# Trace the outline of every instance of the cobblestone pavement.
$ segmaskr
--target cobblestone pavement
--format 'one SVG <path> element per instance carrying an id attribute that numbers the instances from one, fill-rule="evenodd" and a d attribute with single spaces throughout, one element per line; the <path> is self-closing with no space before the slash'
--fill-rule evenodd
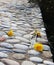
<path id="1" fill-rule="evenodd" d="M 14 5 L 13 4 L 9 4 L 2 2 L 0 4 L 0 65 L 54 65 L 54 63 L 52 61 L 51 57 L 52 55 L 50 51 L 50 47 L 47 45 L 48 41 L 46 35 L 44 25 L 41 14 L 39 7 L 36 5 L 36 7 L 31 8 L 33 7 L 29 6 L 29 3 L 23 4 L 18 3 Z M 35 44 L 36 42 L 40 42 L 43 43 L 44 50 L 42 51 L 44 52 L 40 52 L 33 49 L 34 42 Z M 39 37 L 35 38 L 37 37 L 33 35 L 33 34 L 35 30 L 38 30 L 40 32 L 41 36 L 42 37 Z M 11 28 L 14 32 L 14 36 L 11 37 L 7 35 L 7 33 Z"/>

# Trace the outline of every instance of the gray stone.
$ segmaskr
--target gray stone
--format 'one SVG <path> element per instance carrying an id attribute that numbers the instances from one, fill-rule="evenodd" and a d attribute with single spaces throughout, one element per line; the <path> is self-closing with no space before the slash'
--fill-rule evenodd
<path id="1" fill-rule="evenodd" d="M 41 36 L 46 36 L 46 33 L 42 32 L 40 32 L 41 34 Z"/>
<path id="2" fill-rule="evenodd" d="M 17 32 L 22 34 L 26 34 L 27 32 L 20 30 L 17 31 Z"/>
<path id="3" fill-rule="evenodd" d="M 25 31 L 26 31 L 25 28 L 18 26 L 18 29 Z"/>
<path id="4" fill-rule="evenodd" d="M 45 65 L 43 64 L 36 64 L 39 65 Z"/>
<path id="5" fill-rule="evenodd" d="M 13 46 L 11 44 L 3 42 L 4 43 L 0 43 L 0 46 L 3 47 L 9 48 L 13 48 Z"/>
<path id="6" fill-rule="evenodd" d="M 36 42 L 36 38 L 34 38 L 30 40 L 31 44 L 35 44 Z"/>
<path id="7" fill-rule="evenodd" d="M 5 33 L 6 32 L 0 31 L 0 36 L 3 36 Z"/>
<path id="8" fill-rule="evenodd" d="M 34 50 L 30 50 L 29 49 L 28 54 L 37 56 L 40 55 L 40 52 Z"/>
<path id="9" fill-rule="evenodd" d="M 0 42 L 3 42 L 7 39 L 5 37 L 1 36 L 0 38 Z"/>
<path id="10" fill-rule="evenodd" d="M 43 45 L 43 47 L 45 51 L 49 51 L 50 49 L 51 48 L 47 45 Z"/>
<path id="11" fill-rule="evenodd" d="M 51 58 L 52 56 L 51 52 L 49 51 L 43 51 L 42 55 L 46 58 Z"/>
<path id="12" fill-rule="evenodd" d="M 18 49 L 27 50 L 28 50 L 28 46 L 20 44 L 14 44 L 14 47 Z"/>
<path id="13" fill-rule="evenodd" d="M 10 26 L 10 21 L 9 23 L 5 22 L 0 23 L 3 25 Z"/>
<path id="14" fill-rule="evenodd" d="M 37 41 L 44 43 L 45 43 L 49 41 L 42 38 L 37 38 Z"/>
<path id="15" fill-rule="evenodd" d="M 31 31 L 33 32 L 30 32 L 30 35 L 34 34 L 35 31 Z"/>
<path id="16" fill-rule="evenodd" d="M 24 59 L 25 62 L 23 62 L 23 60 L 20 60 L 17 59 L 22 59 L 23 56 L 21 55 L 25 54 L 26 56 L 26 60 L 29 60 L 28 56 L 29 57 L 33 57 L 31 56 L 35 57 L 34 56 L 36 57 L 32 60 L 35 60 L 34 62 L 36 62 L 38 60 L 40 61 L 37 63 L 38 64 L 41 64 L 40 59 L 35 58 L 37 57 L 35 56 L 39 57 L 40 55 L 42 57 L 40 53 L 40 52 L 34 50 L 32 46 L 33 46 L 34 43 L 36 43 L 36 38 L 37 37 L 33 36 L 33 34 L 36 28 L 39 32 L 40 30 L 41 35 L 41 39 L 39 38 L 38 40 L 44 43 L 48 42 L 47 41 L 46 37 L 45 39 L 46 35 L 45 37 L 46 33 L 45 35 L 45 30 L 43 22 L 41 15 L 40 9 L 37 5 L 33 8 L 32 8 L 27 4 L 31 4 L 29 3 L 27 3 L 23 2 L 27 0 L 19 0 L 21 1 L 14 0 L 9 3 L 9 2 L 8 0 L 4 1 L 3 3 L 3 1 L 1 2 L 0 3 L 0 36 L 2 36 L 6 38 L 4 42 L 2 43 L 0 43 L 1 45 L 0 52 L 5 53 L 4 55 L 7 54 L 10 56 L 4 58 L 5 60 L 4 64 L 9 65 L 20 65 L 17 63 L 14 63 L 16 62 L 12 59 L 15 59 L 18 63 L 18 61 L 20 62 L 20 64 L 21 65 L 21 61 L 22 61 L 22 63 L 22 65 L 32 65 L 36 65 L 36 64 L 36 63 L 35 64 L 32 62 L 31 61 L 25 61 L 25 59 Z M 7 36 L 5 32 L 7 32 L 11 29 L 10 28 L 14 30 L 14 36 L 10 37 L 8 35 Z M 19 44 L 20 45 L 15 45 L 15 44 Z M 6 1 L 8 1 L 7 3 Z M 14 55 L 14 58 L 13 57 Z M 6 58 L 8 59 L 5 59 Z"/>
<path id="17" fill-rule="evenodd" d="M 0 30 L 4 28 L 5 27 L 0 26 Z M 0 33 L 0 35 L 1 35 L 1 34 Z"/>
<path id="18" fill-rule="evenodd" d="M 9 28 L 3 28 L 3 31 L 9 31 L 11 29 Z M 5 35 L 5 34 L 4 33 L 4 35 Z"/>
<path id="19" fill-rule="evenodd" d="M 7 58 L 8 56 L 6 53 L 0 52 L 0 58 Z"/>
<path id="20" fill-rule="evenodd" d="M 15 26 L 11 25 L 11 29 L 16 30 L 17 30 L 17 26 Z M 12 24 L 12 23 L 11 22 L 11 24 Z"/>
<path id="21" fill-rule="evenodd" d="M 19 63 L 13 60 L 7 59 L 2 59 L 3 60 L 0 60 L 8 65 L 19 65 Z"/>
<path id="22" fill-rule="evenodd" d="M 4 48 L 0 48 L 0 52 L 6 52 L 4 53 L 8 52 L 7 53 L 11 52 L 12 54 L 13 50 Z"/>
<path id="23" fill-rule="evenodd" d="M 9 22 L 10 20 L 10 18 L 4 17 L 3 16 L 2 21 L 5 21 L 2 23 L 6 22 L 8 24 L 7 22 L 11 23 Z M 4 13 L 5 13 L 5 12 L 4 11 Z"/>
<path id="24" fill-rule="evenodd" d="M 12 17 L 12 13 L 8 12 L 5 12 L 5 13 L 8 17 Z"/>
<path id="25" fill-rule="evenodd" d="M 25 59 L 25 55 L 23 54 L 14 54 L 13 57 L 14 58 L 18 60 L 20 60 Z"/>
<path id="26" fill-rule="evenodd" d="M 39 63 L 43 62 L 43 59 L 42 59 L 38 57 L 30 57 L 29 60 L 35 62 Z"/>
<path id="27" fill-rule="evenodd" d="M 27 34 L 23 36 L 23 37 L 27 39 L 31 39 L 33 35 Z"/>
<path id="28" fill-rule="evenodd" d="M 7 39 L 6 42 L 11 43 L 17 43 L 21 41 L 17 39 L 16 39 Z"/>
<path id="29" fill-rule="evenodd" d="M 25 45 L 30 46 L 31 44 L 25 42 L 21 42 L 22 45 Z"/>
<path id="30" fill-rule="evenodd" d="M 0 65 L 6 65 L 4 63 L 0 62 Z"/>
<path id="31" fill-rule="evenodd" d="M 12 22 L 11 26 L 16 27 L 17 25 L 13 23 Z"/>
<path id="32" fill-rule="evenodd" d="M 24 22 L 20 22 L 16 24 L 21 25 L 24 24 L 22 23 Z"/>
<path id="33" fill-rule="evenodd" d="M 45 28 L 41 28 L 42 31 L 45 31 L 47 29 Z"/>
<path id="34" fill-rule="evenodd" d="M 24 24 L 24 26 L 28 27 L 32 27 L 28 24 Z"/>
<path id="35" fill-rule="evenodd" d="M 43 63 L 47 65 L 54 65 L 54 63 L 50 61 L 46 60 L 44 60 Z"/>
<path id="36" fill-rule="evenodd" d="M 25 54 L 27 52 L 25 50 L 19 49 L 13 49 L 14 52 L 19 53 Z"/>
<path id="37" fill-rule="evenodd" d="M 10 24 L 6 24 L 8 22 L 3 22 L 6 23 L 1 25 L 2 26 L 5 28 L 9 28 L 10 26 Z"/>
<path id="38" fill-rule="evenodd" d="M 29 40 L 22 37 L 18 37 L 20 36 L 17 37 L 15 38 L 24 42 L 31 42 Z"/>
<path id="39" fill-rule="evenodd" d="M 21 65 L 36 65 L 30 61 L 23 61 Z"/>
<path id="40" fill-rule="evenodd" d="M 3 35 L 3 38 L 4 36 L 7 40 L 9 38 L 8 35 Z"/>
<path id="41" fill-rule="evenodd" d="M 23 36 L 23 34 L 16 32 L 14 32 L 15 36 L 21 36 L 19 37 Z"/>

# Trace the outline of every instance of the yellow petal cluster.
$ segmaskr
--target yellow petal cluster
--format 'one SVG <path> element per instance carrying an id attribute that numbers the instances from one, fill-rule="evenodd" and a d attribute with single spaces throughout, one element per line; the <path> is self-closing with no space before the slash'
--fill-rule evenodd
<path id="1" fill-rule="evenodd" d="M 40 31 L 36 30 L 35 30 L 34 34 L 38 36 L 42 36 L 41 35 Z"/>
<path id="2" fill-rule="evenodd" d="M 42 44 L 38 42 L 33 45 L 34 50 L 36 50 L 42 52 L 43 50 L 43 44 Z"/>
<path id="3" fill-rule="evenodd" d="M 10 29 L 7 33 L 8 36 L 14 36 L 14 33 L 12 29 Z"/>

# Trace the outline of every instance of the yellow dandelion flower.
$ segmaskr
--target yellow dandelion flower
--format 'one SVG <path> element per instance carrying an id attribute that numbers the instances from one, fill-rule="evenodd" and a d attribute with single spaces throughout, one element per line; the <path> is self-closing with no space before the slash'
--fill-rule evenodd
<path id="1" fill-rule="evenodd" d="M 43 51 L 43 45 L 40 43 L 38 42 L 33 45 L 34 50 L 41 51 Z"/>
<path id="2" fill-rule="evenodd" d="M 12 29 L 10 29 L 7 33 L 8 36 L 14 36 L 14 33 Z"/>
<path id="3" fill-rule="evenodd" d="M 40 37 L 41 35 L 40 31 L 35 30 L 34 34 Z"/>

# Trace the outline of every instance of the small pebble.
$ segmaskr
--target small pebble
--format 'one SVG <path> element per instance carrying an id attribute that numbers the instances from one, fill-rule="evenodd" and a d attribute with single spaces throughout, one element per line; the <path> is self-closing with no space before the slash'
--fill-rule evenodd
<path id="1" fill-rule="evenodd" d="M 23 61 L 21 65 L 35 65 L 33 62 L 29 61 Z"/>
<path id="2" fill-rule="evenodd" d="M 19 65 L 19 63 L 13 60 L 7 59 L 2 59 L 3 60 L 0 60 L 8 65 Z"/>
<path id="3" fill-rule="evenodd" d="M 43 62 L 43 59 L 42 59 L 38 57 L 31 57 L 28 59 L 34 62 L 40 63 Z"/>
<path id="4" fill-rule="evenodd" d="M 52 53 L 49 51 L 43 51 L 42 55 L 46 58 L 51 58 L 52 57 Z M 47 54 L 47 55 L 46 56 L 46 54 Z"/>
<path id="5" fill-rule="evenodd" d="M 7 39 L 6 42 L 11 43 L 17 43 L 21 41 L 17 39 L 16 39 Z"/>
<path id="6" fill-rule="evenodd" d="M 20 60 L 25 59 L 25 55 L 23 54 L 14 54 L 13 57 L 18 60 Z"/>
<path id="7" fill-rule="evenodd" d="M 8 56 L 6 53 L 0 52 L 0 58 L 7 58 Z"/>
<path id="8" fill-rule="evenodd" d="M 18 49 L 27 50 L 28 48 L 28 46 L 20 44 L 14 44 L 14 47 Z"/>
<path id="9" fill-rule="evenodd" d="M 19 49 L 14 49 L 12 50 L 16 53 L 20 53 L 25 54 L 27 52 L 25 50 Z"/>
<path id="10" fill-rule="evenodd" d="M 43 63 L 47 65 L 54 65 L 54 63 L 50 61 L 44 60 Z"/>
<path id="11" fill-rule="evenodd" d="M 50 51 L 50 47 L 47 45 L 43 45 L 44 51 Z"/>
<path id="12" fill-rule="evenodd" d="M 11 45 L 11 44 L 3 42 L 3 43 L 0 44 L 1 47 L 12 48 L 14 47 Z"/>
<path id="13" fill-rule="evenodd" d="M 18 37 L 20 36 L 17 37 L 15 38 L 24 42 L 31 42 L 29 40 L 22 37 Z"/>
<path id="14" fill-rule="evenodd" d="M 0 62 L 0 65 L 6 65 L 4 63 Z"/>
<path id="15" fill-rule="evenodd" d="M 37 56 L 40 55 L 40 52 L 34 50 L 30 50 L 29 49 L 28 54 Z"/>
<path id="16" fill-rule="evenodd" d="M 4 37 L 0 37 L 0 42 L 2 42 L 6 40 L 6 38 Z"/>

